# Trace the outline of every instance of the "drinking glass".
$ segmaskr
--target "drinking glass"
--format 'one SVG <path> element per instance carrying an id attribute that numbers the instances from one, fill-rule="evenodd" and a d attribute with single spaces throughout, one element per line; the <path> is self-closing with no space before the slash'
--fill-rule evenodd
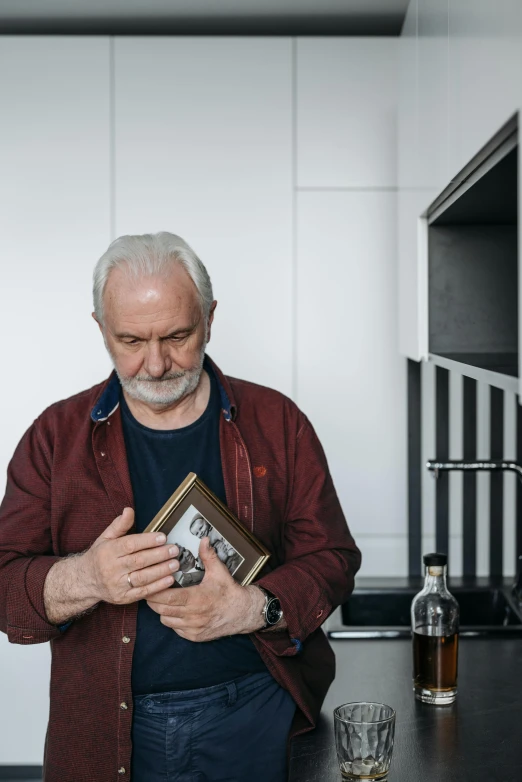
<path id="1" fill-rule="evenodd" d="M 385 781 L 389 771 L 393 749 L 396 713 L 391 707 L 380 703 L 364 702 L 355 702 L 339 706 L 334 711 L 335 738 L 338 761 L 343 780 L 376 780 Z"/>

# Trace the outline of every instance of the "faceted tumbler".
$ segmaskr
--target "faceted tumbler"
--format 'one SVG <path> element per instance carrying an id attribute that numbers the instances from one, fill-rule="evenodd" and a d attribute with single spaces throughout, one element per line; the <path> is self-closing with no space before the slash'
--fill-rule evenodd
<path id="1" fill-rule="evenodd" d="M 386 780 L 390 766 L 394 743 L 395 721 L 395 711 L 385 704 L 366 702 L 356 702 L 342 705 L 334 710 L 335 737 L 338 762 L 343 780 Z"/>

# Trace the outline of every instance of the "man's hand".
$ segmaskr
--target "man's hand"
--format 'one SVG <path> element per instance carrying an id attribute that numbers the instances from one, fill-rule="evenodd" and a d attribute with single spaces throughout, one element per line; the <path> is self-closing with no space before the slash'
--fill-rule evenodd
<path id="1" fill-rule="evenodd" d="M 44 603 L 48 621 L 58 625 L 91 609 L 101 601 L 116 604 L 128 604 L 149 596 L 164 589 L 173 583 L 172 573 L 179 569 L 177 546 L 165 545 L 165 535 L 157 533 L 126 534 L 134 523 L 134 511 L 127 507 L 106 529 L 85 553 L 61 558 L 49 569 L 44 585 Z M 127 575 L 131 580 L 132 586 L 128 583 Z"/>
<path id="2" fill-rule="evenodd" d="M 178 546 L 164 545 L 167 537 L 162 533 L 126 534 L 134 522 L 134 511 L 130 508 L 125 508 L 122 514 L 113 521 L 85 553 L 85 572 L 97 600 L 115 604 L 128 604 L 145 598 L 155 593 L 160 592 L 171 586 L 174 580 L 172 573 L 179 569 L 179 562 L 175 557 L 179 554 Z"/>
<path id="3" fill-rule="evenodd" d="M 160 615 L 160 621 L 183 638 L 196 642 L 207 641 L 229 635 L 253 633 L 265 626 L 262 612 L 265 602 L 264 592 L 254 586 L 243 587 L 234 580 L 209 543 L 209 539 L 205 536 L 200 543 L 199 555 L 205 568 L 205 576 L 199 585 L 182 588 L 166 589 L 155 594 L 147 600 L 148 605 Z"/>

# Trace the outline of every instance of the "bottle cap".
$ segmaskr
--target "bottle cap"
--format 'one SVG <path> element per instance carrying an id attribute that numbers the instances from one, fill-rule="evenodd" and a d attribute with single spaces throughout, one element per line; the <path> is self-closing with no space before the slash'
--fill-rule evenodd
<path id="1" fill-rule="evenodd" d="M 430 566 L 439 567 L 447 565 L 447 555 L 440 553 L 431 553 L 423 556 L 423 561 L 426 566 Z"/>

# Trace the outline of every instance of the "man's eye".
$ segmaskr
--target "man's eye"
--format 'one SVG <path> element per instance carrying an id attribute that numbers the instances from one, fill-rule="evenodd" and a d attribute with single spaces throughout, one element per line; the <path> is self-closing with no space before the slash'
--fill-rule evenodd
<path id="1" fill-rule="evenodd" d="M 139 341 L 136 339 L 132 340 L 126 340 L 124 343 L 124 344 L 129 345 L 134 345 L 138 344 Z"/>

